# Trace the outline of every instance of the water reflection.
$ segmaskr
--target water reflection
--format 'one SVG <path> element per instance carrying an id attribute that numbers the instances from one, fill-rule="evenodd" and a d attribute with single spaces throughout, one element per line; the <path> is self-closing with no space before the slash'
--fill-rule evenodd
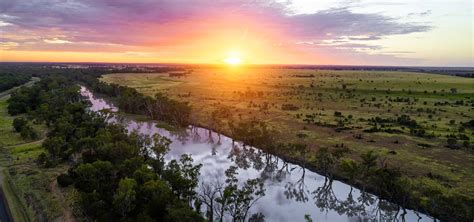
<path id="1" fill-rule="evenodd" d="M 109 121 L 122 122 L 130 132 L 135 130 L 140 133 L 150 135 L 157 133 L 168 138 L 172 141 L 170 150 L 164 158 L 171 159 L 177 159 L 183 154 L 191 154 L 195 162 L 202 164 L 200 179 L 200 184 L 197 191 L 202 200 L 203 214 L 212 215 L 215 220 L 221 216 L 222 210 L 216 200 L 225 181 L 225 171 L 232 166 L 238 167 L 238 173 L 237 178 L 241 181 L 258 178 L 264 182 L 265 195 L 253 205 L 248 214 L 256 219 L 264 217 L 265 221 L 305 221 L 305 214 L 314 221 L 434 221 L 429 216 L 410 210 L 406 210 L 397 205 L 380 199 L 376 196 L 352 187 L 339 181 L 328 178 L 297 165 L 289 163 L 273 155 L 264 152 L 258 149 L 235 142 L 230 138 L 202 128 L 194 127 L 178 132 L 172 132 L 157 127 L 153 121 L 140 122 L 121 117 L 111 117 Z M 87 89 L 81 88 L 82 94 L 88 98 L 92 104 L 91 110 L 97 111 L 106 108 L 112 111 L 117 110 L 114 106 L 94 97 Z M 230 219 L 227 214 L 226 218 Z"/>

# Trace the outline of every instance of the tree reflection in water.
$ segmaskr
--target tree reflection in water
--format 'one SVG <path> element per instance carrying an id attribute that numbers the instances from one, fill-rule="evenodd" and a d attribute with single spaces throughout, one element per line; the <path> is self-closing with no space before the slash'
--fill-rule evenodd
<path id="1" fill-rule="evenodd" d="M 188 139 L 190 136 L 188 130 L 184 129 L 180 130 L 173 130 L 169 131 L 170 136 L 172 137 L 178 141 L 183 145 L 185 145 L 188 140 Z"/>
<path id="2" fill-rule="evenodd" d="M 252 168 L 260 172 L 260 179 L 267 182 L 282 182 L 284 178 L 293 174 L 299 175 L 299 178 L 295 181 L 286 182 L 284 194 L 286 198 L 299 202 L 308 202 L 311 196 L 315 205 L 322 212 L 334 211 L 341 215 L 345 215 L 349 217 L 351 221 L 405 221 L 406 210 L 402 208 L 398 205 L 379 198 L 376 196 L 362 190 L 355 191 L 351 185 L 349 191 L 346 195 L 336 194 L 333 188 L 333 179 L 325 176 L 323 184 L 312 191 L 305 184 L 306 168 L 297 166 L 290 170 L 287 162 L 273 155 L 265 153 L 260 150 L 247 146 L 234 144 L 228 157 L 235 165 L 244 170 Z"/>
<path id="3" fill-rule="evenodd" d="M 289 182 L 285 185 L 285 189 L 286 189 L 284 193 L 287 199 L 293 199 L 299 202 L 307 202 L 309 198 L 308 197 L 309 190 L 306 187 L 304 183 L 304 176 L 303 176 L 295 183 Z M 304 174 L 305 173 L 301 174 L 304 175 Z"/>

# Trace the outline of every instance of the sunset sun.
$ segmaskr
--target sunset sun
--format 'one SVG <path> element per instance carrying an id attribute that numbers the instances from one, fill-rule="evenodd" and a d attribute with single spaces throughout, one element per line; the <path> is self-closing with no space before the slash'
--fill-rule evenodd
<path id="1" fill-rule="evenodd" d="M 241 63 L 242 61 L 243 60 L 237 57 L 229 57 L 225 59 L 224 58 L 224 62 L 230 65 L 237 65 Z"/>

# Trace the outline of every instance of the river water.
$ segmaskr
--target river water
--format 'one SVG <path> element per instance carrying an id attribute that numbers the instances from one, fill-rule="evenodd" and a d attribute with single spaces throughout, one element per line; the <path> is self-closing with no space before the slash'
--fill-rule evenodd
<path id="1" fill-rule="evenodd" d="M 250 214 L 260 212 L 265 216 L 265 221 L 305 221 L 305 215 L 309 215 L 313 221 L 351 221 L 433 221 L 434 219 L 424 214 L 411 210 L 404 210 L 399 206 L 380 199 L 376 196 L 360 190 L 337 180 L 329 180 L 323 176 L 297 165 L 288 163 L 273 155 L 267 154 L 261 150 L 249 147 L 243 147 L 237 143 L 232 144 L 232 139 L 203 128 L 195 127 L 190 127 L 182 132 L 172 132 L 157 127 L 154 121 L 140 121 L 124 118 L 121 122 L 131 131 L 135 130 L 142 134 L 151 135 L 157 133 L 168 138 L 172 141 L 166 159 L 178 159 L 183 154 L 191 154 L 196 164 L 202 164 L 200 179 L 200 183 L 210 184 L 225 180 L 225 170 L 232 166 L 238 166 L 238 177 L 240 182 L 249 179 L 260 178 L 264 179 L 265 196 L 257 201 L 250 210 Z M 119 110 L 110 103 L 100 98 L 96 98 L 87 88 L 81 86 L 81 94 L 91 102 L 91 110 L 96 111 L 107 109 L 114 111 Z"/>

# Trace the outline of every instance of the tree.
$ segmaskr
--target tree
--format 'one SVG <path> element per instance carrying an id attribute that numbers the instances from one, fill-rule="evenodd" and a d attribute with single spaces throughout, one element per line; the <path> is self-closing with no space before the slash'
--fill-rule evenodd
<path id="1" fill-rule="evenodd" d="M 111 162 L 98 160 L 92 163 L 88 163 L 79 165 L 75 170 L 75 186 L 81 190 L 89 193 L 95 191 L 100 192 L 104 195 L 108 194 L 109 192 L 113 192 L 114 189 L 110 189 L 114 186 L 115 181 L 114 174 L 114 168 Z"/>
<path id="2" fill-rule="evenodd" d="M 22 127 L 20 134 L 22 138 L 27 139 L 31 139 L 33 140 L 38 138 L 39 136 L 37 132 L 33 128 L 30 124 L 26 124 L 26 125 Z"/>
<path id="3" fill-rule="evenodd" d="M 66 187 L 74 183 L 74 181 L 72 177 L 67 174 L 60 174 L 57 178 L 57 180 L 58 184 L 62 187 Z"/>
<path id="4" fill-rule="evenodd" d="M 179 161 L 172 160 L 166 165 L 166 169 L 164 171 L 163 176 L 170 184 L 173 191 L 176 195 L 189 203 L 195 199 L 196 194 L 194 190 L 197 186 L 198 182 L 199 171 L 202 166 L 201 164 L 197 165 L 193 165 L 192 159 L 189 155 L 183 154 Z"/>
<path id="5" fill-rule="evenodd" d="M 214 215 L 215 215 L 214 211 L 216 207 L 216 199 L 218 194 L 223 187 L 223 184 L 219 183 L 220 182 L 212 183 L 206 183 L 202 182 L 200 187 L 200 191 L 198 195 L 201 202 L 205 204 L 207 208 L 206 212 L 206 216 L 209 222 L 210 221 L 214 221 Z"/>
<path id="6" fill-rule="evenodd" d="M 63 137 L 48 137 L 43 143 L 43 145 L 42 145 L 48 152 L 53 159 L 54 160 L 59 159 L 57 158 L 61 157 L 65 150 L 65 148 L 67 145 L 67 144 Z"/>
<path id="7" fill-rule="evenodd" d="M 237 166 L 231 166 L 225 173 L 227 178 L 226 181 L 226 185 L 224 189 L 220 190 L 218 198 L 215 200 L 220 204 L 219 211 L 220 222 L 224 220 L 224 212 L 228 212 L 232 218 L 233 221 L 245 221 L 246 218 L 250 209 L 260 198 L 264 196 L 265 190 L 263 187 L 263 182 L 258 179 L 252 179 L 248 180 L 242 185 L 238 185 L 237 172 Z"/>
<path id="8" fill-rule="evenodd" d="M 316 162 L 319 169 L 325 176 L 330 176 L 330 171 L 332 168 L 335 162 L 335 158 L 334 157 L 331 153 L 328 148 L 324 147 L 318 150 L 316 158 Z"/>
<path id="9" fill-rule="evenodd" d="M 355 179 L 358 174 L 360 167 L 356 162 L 350 159 L 342 159 L 340 166 L 343 172 L 349 180 L 350 182 L 354 182 Z"/>
<path id="10" fill-rule="evenodd" d="M 152 140 L 151 141 L 152 143 L 148 146 L 143 146 L 146 152 L 142 152 L 149 163 L 156 174 L 162 174 L 165 163 L 165 159 L 164 158 L 165 154 L 169 151 L 169 145 L 171 144 L 171 140 L 165 137 L 158 134 L 155 134 Z M 149 149 L 153 152 L 153 155 L 147 153 Z"/>
<path id="11" fill-rule="evenodd" d="M 119 185 L 117 189 L 113 198 L 113 203 L 114 207 L 117 211 L 122 217 L 125 217 L 128 212 L 132 211 L 135 207 L 137 182 L 133 179 L 128 178 L 124 178 L 120 180 Z"/>
<path id="12" fill-rule="evenodd" d="M 23 127 L 27 125 L 28 121 L 22 117 L 18 117 L 14 119 L 12 124 L 16 132 L 22 132 L 20 131 L 24 128 Z"/>
<path id="13" fill-rule="evenodd" d="M 166 209 L 169 204 L 174 200 L 173 195 L 171 189 L 167 186 L 166 182 L 158 179 L 154 179 L 156 180 L 151 180 L 146 182 L 141 189 L 142 189 L 142 195 L 148 200 L 144 206 L 145 207 L 144 211 L 148 213 L 151 217 L 153 217 L 158 221 L 166 215 Z"/>
<path id="14" fill-rule="evenodd" d="M 377 162 L 378 156 L 374 151 L 375 150 L 370 150 L 365 153 L 360 155 L 360 156 L 362 160 L 361 166 L 364 171 L 364 173 L 368 174 L 373 167 L 376 166 Z"/>

